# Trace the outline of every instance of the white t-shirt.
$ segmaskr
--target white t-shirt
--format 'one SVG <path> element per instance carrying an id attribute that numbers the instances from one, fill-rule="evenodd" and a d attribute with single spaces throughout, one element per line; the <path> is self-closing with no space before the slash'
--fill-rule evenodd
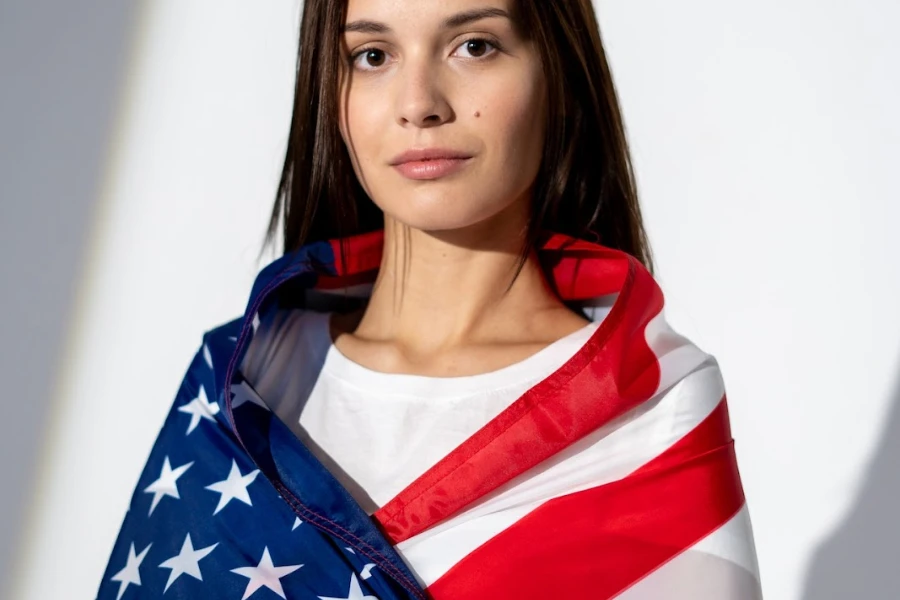
<path id="1" fill-rule="evenodd" d="M 271 410 L 294 431 L 297 436 L 352 495 L 370 515 L 521 396 L 528 389 L 558 369 L 581 348 L 601 323 L 597 320 L 560 339 L 522 361 L 488 373 L 456 377 L 437 377 L 376 372 L 348 359 L 333 345 L 329 331 L 330 313 L 295 309 L 274 311 L 260 323 L 240 370 Z"/>

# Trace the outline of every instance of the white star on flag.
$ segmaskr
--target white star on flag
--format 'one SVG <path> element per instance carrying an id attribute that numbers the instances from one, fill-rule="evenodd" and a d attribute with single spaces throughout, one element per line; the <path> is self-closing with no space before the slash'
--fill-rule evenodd
<path id="1" fill-rule="evenodd" d="M 167 568 L 172 569 L 164 589 L 164 593 L 179 576 L 183 574 L 189 575 L 201 581 L 202 577 L 199 566 L 199 561 L 215 549 L 218 543 L 212 545 L 195 551 L 192 545 L 190 534 L 188 533 L 179 554 L 173 557 L 168 559 L 159 565 L 160 568 Z"/>
<path id="2" fill-rule="evenodd" d="M 282 599 L 286 599 L 280 579 L 302 567 L 303 564 L 275 567 L 271 558 L 267 547 L 265 547 L 258 566 L 254 567 L 250 566 L 233 569 L 231 571 L 250 579 L 245 590 L 242 600 L 247 599 L 263 586 L 278 594 Z"/>
<path id="3" fill-rule="evenodd" d="M 186 435 L 190 434 L 197 426 L 202 418 L 210 421 L 215 422 L 214 416 L 220 411 L 219 407 L 217 403 L 208 401 L 205 391 L 201 384 L 199 391 L 198 396 L 186 404 L 178 408 L 178 411 L 191 415 L 191 419 L 187 430 Z"/>
<path id="4" fill-rule="evenodd" d="M 364 567 L 361 573 L 362 578 L 365 580 L 369 579 L 372 576 L 371 571 L 376 565 L 373 563 L 367 563 Z"/>
<path id="5" fill-rule="evenodd" d="M 292 531 L 293 531 L 303 523 L 303 522 L 299 517 L 295 517 L 295 519 L 294 523 L 292 527 Z"/>
<path id="6" fill-rule="evenodd" d="M 152 543 L 147 546 L 138 556 L 135 553 L 134 543 L 131 543 L 125 567 L 110 578 L 113 581 L 121 582 L 117 596 L 117 600 L 120 600 L 129 584 L 141 585 L 141 580 L 139 570 L 140 566 L 147 554 Z"/>
<path id="7" fill-rule="evenodd" d="M 203 348 L 203 353 L 204 359 L 207 365 L 211 370 L 213 366 L 211 354 L 208 345 L 204 343 Z"/>
<path id="8" fill-rule="evenodd" d="M 154 495 L 148 516 L 150 516 L 163 496 L 170 496 L 180 500 L 177 484 L 177 479 L 193 465 L 192 461 L 173 470 L 170 465 L 168 456 L 165 456 L 161 473 L 159 478 L 148 486 L 144 491 L 146 493 L 153 493 Z"/>
<path id="9" fill-rule="evenodd" d="M 270 410 L 263 401 L 245 381 L 243 381 L 237 386 L 233 386 L 232 389 L 233 398 L 232 409 L 235 409 L 247 402 L 250 402 L 259 406 L 267 410 Z"/>
<path id="10" fill-rule="evenodd" d="M 252 507 L 252 503 L 247 488 L 255 479 L 259 473 L 258 469 L 254 470 L 246 475 L 242 475 L 234 459 L 232 459 L 231 469 L 228 476 L 225 480 L 214 483 L 205 488 L 221 494 L 218 504 L 213 514 L 217 514 L 233 499 L 237 499 Z"/>
<path id="11" fill-rule="evenodd" d="M 347 598 L 322 597 L 322 596 L 317 597 L 321 600 L 378 600 L 377 596 L 363 595 L 360 585 L 356 577 L 356 574 L 351 572 L 350 589 Z"/>

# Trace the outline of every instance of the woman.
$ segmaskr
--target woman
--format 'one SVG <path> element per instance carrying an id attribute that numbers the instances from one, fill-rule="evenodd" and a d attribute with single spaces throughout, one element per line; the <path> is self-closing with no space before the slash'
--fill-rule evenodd
<path id="1" fill-rule="evenodd" d="M 589 0 L 306 0 L 303 13 L 294 114 L 283 176 L 269 231 L 270 238 L 283 226 L 285 254 L 258 274 L 244 317 L 207 332 L 145 467 L 101 585 L 100 597 L 257 598 L 758 598 L 760 593 L 752 533 L 733 451 L 722 381 L 715 360 L 666 326 L 638 204 L 620 112 Z"/>

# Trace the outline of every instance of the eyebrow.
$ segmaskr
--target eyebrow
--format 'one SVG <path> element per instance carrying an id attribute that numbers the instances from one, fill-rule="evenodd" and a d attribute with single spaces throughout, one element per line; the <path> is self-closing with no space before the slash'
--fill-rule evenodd
<path id="1" fill-rule="evenodd" d="M 457 28 L 475 21 L 487 18 L 496 17 L 510 19 L 509 14 L 505 10 L 498 8 L 481 8 L 458 13 L 447 18 L 442 22 L 441 27 L 444 29 L 450 29 Z M 346 24 L 342 29 L 342 33 L 353 32 L 377 34 L 386 34 L 392 31 L 390 27 L 383 23 L 369 20 L 358 20 Z"/>

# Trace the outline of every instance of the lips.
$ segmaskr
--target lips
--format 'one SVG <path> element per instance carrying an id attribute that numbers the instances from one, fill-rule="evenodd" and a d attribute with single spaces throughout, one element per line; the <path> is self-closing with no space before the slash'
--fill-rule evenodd
<path id="1" fill-rule="evenodd" d="M 459 171 L 467 164 L 470 159 L 434 159 L 436 160 L 418 161 L 413 161 L 394 166 L 405 178 L 416 180 L 433 180 L 450 175 Z"/>
<path id="2" fill-rule="evenodd" d="M 461 151 L 442 148 L 425 148 L 421 149 L 411 149 L 392 159 L 391 164 L 400 174 L 409 179 L 418 180 L 431 180 L 440 178 L 457 172 L 463 168 L 470 162 L 472 155 Z"/>
<path id="3" fill-rule="evenodd" d="M 411 149 L 395 157 L 390 163 L 393 167 L 404 163 L 413 162 L 419 162 L 444 159 L 451 160 L 471 158 L 471 154 L 461 151 L 443 148 L 420 148 L 416 149 Z"/>

